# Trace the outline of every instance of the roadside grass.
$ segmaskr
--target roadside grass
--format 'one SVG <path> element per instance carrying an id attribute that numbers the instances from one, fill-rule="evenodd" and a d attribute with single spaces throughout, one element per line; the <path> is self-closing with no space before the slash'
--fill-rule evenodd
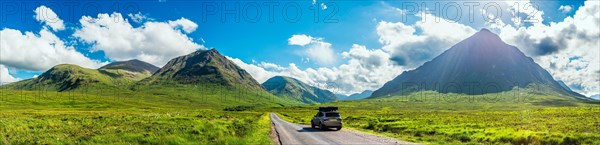
<path id="1" fill-rule="evenodd" d="M 392 96 L 384 98 L 353 101 L 345 101 L 326 103 L 318 105 L 281 108 L 274 109 L 282 118 L 291 122 L 302 124 L 310 124 L 310 120 L 317 111 L 317 106 L 336 106 L 341 107 L 339 111 L 344 119 L 344 126 L 362 131 L 379 134 L 411 142 L 430 144 L 600 144 L 600 106 L 595 102 L 582 102 L 574 101 L 570 98 L 548 94 L 534 94 L 521 90 L 521 91 L 496 94 L 470 96 L 455 94 L 440 94 L 433 92 L 421 92 L 404 96 Z M 515 98 L 514 93 L 523 95 Z M 547 102 L 552 99 L 556 103 Z"/>
<path id="2" fill-rule="evenodd" d="M 270 136 L 270 119 L 267 113 L 254 111 L 223 111 L 219 108 L 208 103 L 209 106 L 189 105 L 187 100 L 173 99 L 165 101 L 169 98 L 127 96 L 117 97 L 106 95 L 94 96 L 89 94 L 73 92 L 51 92 L 51 94 L 41 94 L 37 91 L 0 90 L 0 144 L 272 144 Z M 228 104 L 234 106 L 238 104 Z"/>

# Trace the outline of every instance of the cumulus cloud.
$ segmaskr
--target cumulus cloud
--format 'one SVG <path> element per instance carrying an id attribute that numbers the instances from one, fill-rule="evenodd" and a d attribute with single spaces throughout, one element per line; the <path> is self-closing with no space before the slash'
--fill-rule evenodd
<path id="1" fill-rule="evenodd" d="M 42 28 L 38 34 L 34 34 L 33 32 L 22 32 L 18 30 L 7 28 L 0 31 L 0 41 L 1 45 L 0 54 L 0 60 L 2 64 L 10 67 L 32 71 L 44 71 L 58 64 L 75 64 L 83 67 L 92 68 L 98 68 L 103 64 L 96 60 L 92 60 L 76 50 L 71 46 L 66 45 L 62 40 L 46 28 Z"/>
<path id="2" fill-rule="evenodd" d="M 572 9 L 573 8 L 569 5 L 561 5 L 558 10 L 562 11 L 563 13 L 567 13 L 571 11 Z"/>
<path id="3" fill-rule="evenodd" d="M 535 61 L 552 74 L 556 79 L 561 80 L 578 92 L 588 95 L 597 94 L 600 92 L 600 72 L 600 62 L 600 57 L 599 41 L 600 31 L 598 27 L 600 23 L 600 2 L 596 1 L 586 1 L 575 13 L 572 17 L 570 16 L 559 22 L 552 22 L 548 24 L 536 23 L 527 27 L 520 27 L 509 25 L 496 25 L 492 23 L 487 25 L 495 25 L 495 31 L 499 32 L 500 37 L 509 44 L 517 46 L 520 49 L 527 55 L 533 57 Z M 497 23 L 504 23 L 500 21 Z"/>
<path id="4" fill-rule="evenodd" d="M 43 23 L 51 28 L 55 31 L 64 30 L 65 28 L 63 21 L 58 16 L 53 10 L 43 5 L 39 7 L 37 7 L 34 11 L 35 15 L 34 16 L 35 19 L 41 23 Z"/>
<path id="5" fill-rule="evenodd" d="M 299 34 L 297 35 L 291 35 L 293 36 L 288 39 L 288 44 L 290 45 L 294 45 L 301 46 L 305 49 L 300 53 L 303 55 L 309 58 L 308 60 L 315 60 L 318 64 L 323 65 L 331 65 L 335 63 L 336 63 L 336 58 L 335 53 L 332 47 L 332 43 L 326 42 L 321 38 L 317 38 L 303 34 Z"/>
<path id="6" fill-rule="evenodd" d="M 18 81 L 22 80 L 21 79 L 11 76 L 11 74 L 9 74 L 9 72 L 8 68 L 3 65 L 0 64 L 0 85 L 6 84 Z"/>
<path id="7" fill-rule="evenodd" d="M 248 64 L 237 58 L 233 58 L 228 56 L 225 56 L 225 57 L 234 62 L 234 63 L 242 68 L 252 75 L 252 77 L 260 83 L 262 83 L 274 76 L 278 75 L 278 73 L 271 71 L 267 70 L 268 68 L 264 66 L 252 64 Z M 276 67 L 280 67 L 280 66 L 273 64 L 269 63 L 269 65 L 272 65 Z"/>
<path id="8" fill-rule="evenodd" d="M 390 55 L 382 49 L 369 49 L 361 45 L 354 44 L 350 50 L 342 53 L 343 57 L 348 60 L 346 63 L 336 67 L 320 67 L 315 69 L 311 68 L 301 69 L 295 64 L 291 63 L 286 66 L 280 66 L 275 64 L 262 62 L 259 64 L 248 64 L 236 58 L 229 58 L 235 63 L 246 70 L 256 79 L 261 83 L 274 76 L 287 76 L 295 78 L 310 85 L 329 90 L 335 93 L 344 94 L 349 94 L 361 92 L 365 90 L 374 90 L 382 86 L 383 84 L 392 79 L 405 70 L 402 66 L 396 65 L 389 60 Z"/>
<path id="9" fill-rule="evenodd" d="M 377 26 L 376 30 L 379 37 L 379 42 L 383 45 L 383 49 L 392 53 L 391 59 L 399 65 L 411 67 L 415 67 L 420 65 L 426 61 L 430 60 L 460 41 L 475 33 L 476 30 L 468 26 L 457 23 L 453 23 L 448 20 L 429 14 L 424 14 L 414 25 L 410 25 L 400 22 L 391 22 L 381 21 Z M 416 33 L 418 29 L 421 33 Z"/>
<path id="10" fill-rule="evenodd" d="M 145 22 L 141 27 L 134 27 L 119 13 L 108 14 L 102 13 L 95 18 L 88 16 L 83 16 L 79 21 L 81 24 L 81 28 L 76 30 L 73 35 L 84 42 L 92 45 L 92 51 L 104 51 L 107 57 L 113 60 L 121 61 L 124 60 L 137 59 L 148 62 L 157 66 L 162 66 L 168 62 L 172 58 L 190 53 L 198 49 L 204 49 L 204 47 L 196 43 L 183 32 L 188 33 L 195 31 L 198 25 L 188 19 L 182 18 L 174 21 L 162 22 Z"/>
<path id="11" fill-rule="evenodd" d="M 129 18 L 134 22 L 139 23 L 141 23 L 152 20 L 154 19 L 148 17 L 147 16 L 142 14 L 139 12 L 136 14 L 128 14 Z"/>
<path id="12" fill-rule="evenodd" d="M 389 65 L 388 62 L 389 58 L 390 58 L 389 54 L 380 49 L 374 50 L 370 50 L 368 49 L 364 46 L 356 44 L 354 44 L 350 50 L 346 52 L 343 52 L 342 54 L 344 58 L 349 58 L 351 62 L 352 61 L 357 61 L 362 67 L 367 68 L 372 68 L 379 67 L 383 65 Z"/>
<path id="13" fill-rule="evenodd" d="M 259 64 L 257 65 L 259 66 L 266 69 L 272 69 L 279 70 L 283 70 L 284 68 L 278 65 L 271 63 L 266 62 L 262 62 Z"/>
<path id="14" fill-rule="evenodd" d="M 307 35 L 303 34 L 296 34 L 298 35 L 293 35 L 288 39 L 288 43 L 289 45 L 293 45 L 304 46 L 315 41 L 317 41 L 317 39 Z"/>
<path id="15" fill-rule="evenodd" d="M 197 24 L 183 17 L 175 21 L 170 21 L 168 22 L 171 27 L 175 28 L 180 27 L 184 32 L 189 33 L 194 32 L 198 26 Z"/>

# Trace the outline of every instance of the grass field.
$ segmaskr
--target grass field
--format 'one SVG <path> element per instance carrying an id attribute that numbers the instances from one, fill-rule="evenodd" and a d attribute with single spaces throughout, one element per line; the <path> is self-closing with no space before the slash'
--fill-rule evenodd
<path id="1" fill-rule="evenodd" d="M 407 141 L 430 144 L 600 144 L 600 105 L 593 103 L 586 103 L 574 102 L 571 98 L 555 96 L 544 94 L 533 94 L 524 90 L 495 94 L 469 96 L 450 94 L 441 94 L 433 92 L 421 92 L 405 96 L 394 96 L 386 98 L 357 101 L 347 101 L 327 103 L 319 105 L 287 108 L 276 110 L 286 119 L 295 123 L 310 124 L 310 119 L 316 112 L 316 107 L 332 105 L 341 107 L 339 111 L 344 118 L 345 127 L 349 127 L 359 130 L 383 135 Z"/>
<path id="2" fill-rule="evenodd" d="M 0 144 L 198 144 L 272 144 L 270 137 L 270 120 L 267 112 L 277 112 L 285 119 L 296 123 L 307 124 L 316 112 L 316 107 L 332 105 L 339 106 L 345 123 L 345 127 L 413 142 L 429 144 L 600 144 L 600 105 L 595 102 L 581 102 L 573 98 L 534 92 L 530 90 L 517 90 L 503 93 L 471 96 L 452 94 L 441 94 L 427 91 L 415 93 L 405 96 L 392 96 L 384 98 L 350 101 L 333 102 L 318 105 L 304 106 L 282 100 L 271 100 L 273 96 L 247 93 L 216 88 L 215 90 L 193 90 L 193 86 L 184 86 L 180 88 L 145 88 L 141 91 L 114 91 L 97 89 L 92 91 L 81 90 L 69 92 L 29 91 L 0 89 Z M 245 96 L 250 97 L 242 99 L 235 96 Z M 280 103 L 265 103 L 267 100 Z"/>
<path id="3" fill-rule="evenodd" d="M 106 95 L 95 96 L 90 94 L 85 94 L 74 92 L 49 92 L 29 91 L 1 90 L 0 97 L 0 144 L 199 144 L 272 144 L 269 136 L 270 128 L 270 120 L 266 112 L 241 111 L 237 112 L 223 111 L 209 103 L 204 104 L 214 109 L 204 109 L 198 105 L 189 105 L 189 100 L 170 99 L 174 101 L 161 101 L 161 97 L 149 97 L 144 99 L 137 97 L 118 97 Z"/>

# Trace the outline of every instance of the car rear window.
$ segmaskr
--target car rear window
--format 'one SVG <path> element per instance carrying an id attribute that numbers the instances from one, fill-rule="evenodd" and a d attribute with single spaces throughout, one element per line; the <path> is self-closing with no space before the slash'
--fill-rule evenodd
<path id="1" fill-rule="evenodd" d="M 326 113 L 326 117 L 340 117 L 340 114 L 338 113 Z"/>

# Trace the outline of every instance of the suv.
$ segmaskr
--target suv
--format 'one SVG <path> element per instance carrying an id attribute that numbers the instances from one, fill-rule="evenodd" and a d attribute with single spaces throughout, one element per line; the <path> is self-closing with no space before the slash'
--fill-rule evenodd
<path id="1" fill-rule="evenodd" d="M 342 129 L 342 119 L 340 115 L 337 111 L 338 107 L 333 106 L 329 106 L 327 107 L 319 107 L 319 112 L 315 115 L 311 121 L 311 128 L 315 128 L 317 125 L 322 130 L 324 130 L 328 128 L 336 128 L 338 131 Z"/>

